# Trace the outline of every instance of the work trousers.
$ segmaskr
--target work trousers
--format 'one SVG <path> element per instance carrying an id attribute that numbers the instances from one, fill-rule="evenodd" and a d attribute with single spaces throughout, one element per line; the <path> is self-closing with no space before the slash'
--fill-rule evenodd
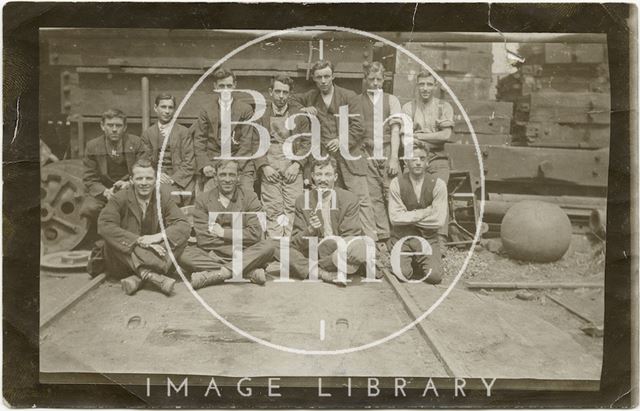
<path id="1" fill-rule="evenodd" d="M 356 195 L 359 199 L 359 215 L 362 228 L 364 235 L 371 237 L 374 241 L 378 240 L 376 232 L 376 220 L 372 203 L 370 196 L 367 175 L 360 176 L 351 173 L 342 161 L 338 161 L 339 172 L 345 189 Z"/>
<path id="2" fill-rule="evenodd" d="M 327 240 L 321 243 L 318 247 L 318 267 L 329 272 L 337 272 L 339 261 L 341 257 L 338 251 L 336 242 Z M 293 278 L 305 279 L 309 277 L 309 250 L 299 250 L 292 246 L 289 250 L 290 273 Z M 359 240 L 351 242 L 348 246 L 346 252 L 347 272 L 351 273 L 359 268 L 362 264 L 366 262 L 366 247 L 364 241 Z M 349 241 L 351 237 L 345 237 L 345 241 Z"/>
<path id="3" fill-rule="evenodd" d="M 444 181 L 445 184 L 448 184 L 450 173 L 450 167 L 449 158 L 444 154 L 445 157 L 438 156 L 429 162 L 428 171 L 437 177 Z M 444 225 L 439 229 L 439 233 L 441 237 L 439 240 L 441 248 L 444 250 L 444 242 L 446 241 L 448 234 L 448 230 L 449 218 L 447 213 L 447 218 Z"/>
<path id="4" fill-rule="evenodd" d="M 422 236 L 426 239 L 431 247 L 431 255 L 420 254 L 414 255 L 400 255 L 400 266 L 402 275 L 407 279 L 412 280 L 418 280 L 426 276 L 425 282 L 432 284 L 437 284 L 441 282 L 443 274 L 441 251 L 439 245 L 439 234 L 438 232 Z M 422 245 L 418 239 L 413 238 L 405 240 L 401 248 L 402 253 L 422 253 Z M 395 234 L 392 238 L 392 244 L 395 245 L 399 239 Z M 427 275 L 431 269 L 431 274 Z"/>
<path id="5" fill-rule="evenodd" d="M 223 267 L 233 271 L 232 256 L 215 249 L 207 251 L 195 246 L 188 246 L 182 253 L 178 261 L 181 266 L 189 273 L 204 271 L 216 271 Z M 262 241 L 246 248 L 242 250 L 242 276 L 244 277 L 253 270 L 259 268 L 264 268 L 273 258 L 274 248 L 270 241 Z"/>
<path id="6" fill-rule="evenodd" d="M 104 250 L 104 257 L 107 275 L 115 279 L 122 279 L 134 275 L 140 276 L 145 271 L 150 271 L 159 274 L 165 275 L 170 271 L 173 265 L 168 253 L 165 257 L 161 257 L 150 249 L 140 247 L 136 245 L 131 253 L 125 253 L 110 246 L 105 243 Z M 179 255 L 181 250 L 177 250 L 175 254 Z"/>
<path id="7" fill-rule="evenodd" d="M 368 189 L 374 215 L 374 219 L 376 227 L 377 239 L 379 241 L 387 240 L 390 236 L 390 225 L 388 213 L 387 201 L 389 189 L 390 179 L 387 173 L 387 166 L 388 160 L 375 160 L 370 158 L 367 160 L 368 166 L 367 181 Z M 384 156 L 388 159 L 390 151 L 390 146 L 384 146 Z"/>
<path id="8" fill-rule="evenodd" d="M 276 238 L 284 236 L 290 236 L 292 230 L 295 211 L 295 202 L 296 198 L 303 194 L 303 185 L 302 174 L 299 174 L 294 182 L 289 184 L 281 180 L 274 184 L 267 181 L 263 178 L 261 184 L 261 198 L 264 211 L 267 217 L 267 233 L 270 238 Z"/>

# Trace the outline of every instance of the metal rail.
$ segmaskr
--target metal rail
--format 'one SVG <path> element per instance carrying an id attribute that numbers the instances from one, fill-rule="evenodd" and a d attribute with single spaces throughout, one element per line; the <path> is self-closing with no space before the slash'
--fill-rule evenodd
<path id="1" fill-rule="evenodd" d="M 40 327 L 41 329 L 49 325 L 62 314 L 84 297 L 87 293 L 96 288 L 106 280 L 106 274 L 102 273 L 95 277 L 88 283 L 76 291 L 66 299 L 50 312 L 41 316 L 40 323 Z"/>
<path id="2" fill-rule="evenodd" d="M 428 323 L 422 321 L 417 323 L 415 327 L 424 338 L 438 359 L 442 364 L 449 377 L 462 377 L 470 374 L 462 362 L 458 361 L 455 354 L 450 352 L 446 344 L 439 337 Z M 424 311 L 420 309 L 409 294 L 402 286 L 396 277 L 387 270 L 384 270 L 385 277 L 400 300 L 410 317 L 414 320 L 420 317 Z"/>

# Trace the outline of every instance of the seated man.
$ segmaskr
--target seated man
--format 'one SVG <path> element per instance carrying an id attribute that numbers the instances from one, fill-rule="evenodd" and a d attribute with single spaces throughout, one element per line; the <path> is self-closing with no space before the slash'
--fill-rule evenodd
<path id="1" fill-rule="evenodd" d="M 87 217 L 91 223 L 95 220 L 100 212 L 107 202 L 117 191 L 125 188 L 129 183 L 133 165 L 138 159 L 149 156 L 141 138 L 126 133 L 127 125 L 126 115 L 118 109 L 109 109 L 103 113 L 100 126 L 104 134 L 91 140 L 86 144 L 83 162 L 84 166 L 83 180 L 87 193 L 82 208 L 81 214 Z"/>
<path id="2" fill-rule="evenodd" d="M 195 159 L 193 141 L 187 128 L 175 122 L 168 136 L 169 126 L 175 112 L 175 97 L 167 94 L 161 94 L 156 97 L 154 109 L 158 117 L 158 122 L 145 130 L 141 136 L 151 160 L 156 168 L 160 167 L 161 174 L 160 183 L 170 186 L 173 191 L 186 192 L 192 192 L 191 196 L 185 194 L 175 197 L 180 205 L 188 205 L 195 196 Z M 164 145 L 165 151 L 160 165 L 160 152 Z M 168 139 L 165 146 L 163 142 Z"/>
<path id="3" fill-rule="evenodd" d="M 122 278 L 121 283 L 124 290 L 128 295 L 134 294 L 140 287 L 143 281 L 151 283 L 167 295 L 171 294 L 175 280 L 165 276 L 172 267 L 172 262 L 165 247 L 165 242 L 160 228 L 159 217 L 163 221 L 165 232 L 174 255 L 178 256 L 186 244 L 190 231 L 190 224 L 167 190 L 161 194 L 161 217 L 157 213 L 156 188 L 156 173 L 150 161 L 142 158 L 133 165 L 132 170 L 131 185 L 113 195 L 100 214 L 98 221 L 98 232 L 105 242 L 104 255 L 107 273 L 117 278 Z"/>
<path id="4" fill-rule="evenodd" d="M 442 274 L 441 251 L 438 245 L 438 231 L 445 223 L 448 211 L 447 198 L 447 186 L 443 180 L 431 174 L 426 172 L 427 167 L 428 149 L 420 147 L 413 147 L 413 158 L 407 161 L 409 172 L 393 179 L 390 184 L 389 203 L 389 215 L 392 226 L 392 235 L 391 240 L 394 245 L 399 241 L 404 241 L 400 251 L 404 253 L 417 253 L 413 255 L 401 255 L 400 262 L 401 273 L 407 279 L 423 278 L 426 283 L 437 284 L 441 282 Z M 409 236 L 417 236 L 427 240 L 431 248 L 431 253 L 424 252 L 421 242 L 417 238 L 402 239 Z"/>
<path id="5" fill-rule="evenodd" d="M 262 285 L 266 280 L 264 268 L 273 258 L 274 248 L 271 243 L 263 239 L 264 234 L 256 213 L 261 211 L 261 206 L 256 194 L 240 185 L 239 164 L 234 160 L 221 160 L 216 163 L 216 186 L 197 197 L 193 216 L 197 242 L 197 246 L 190 246 L 186 248 L 179 261 L 181 266 L 191 273 L 191 283 L 194 289 L 221 283 L 233 277 L 233 258 L 238 258 L 233 252 L 233 213 L 248 213 L 242 215 L 242 243 L 243 247 L 242 252 L 242 276 L 248 278 L 251 282 Z"/>
<path id="6" fill-rule="evenodd" d="M 341 237 L 347 242 L 354 237 L 363 236 L 359 215 L 359 200 L 357 196 L 345 190 L 335 187 L 335 183 L 338 178 L 336 159 L 331 157 L 325 160 L 312 160 L 312 178 L 317 189 L 298 197 L 296 201 L 294 223 L 291 239 L 291 246 L 289 255 L 291 272 L 295 277 L 302 279 L 309 277 L 309 237 L 317 237 L 319 242 L 318 249 L 318 275 L 323 281 L 342 286 L 346 285 L 345 280 L 340 278 L 337 272 L 341 255 L 338 251 L 337 243 L 332 240 L 323 240 L 324 237 L 334 236 Z M 365 243 L 359 239 L 348 243 L 346 254 L 347 274 L 353 274 L 365 261 Z"/>

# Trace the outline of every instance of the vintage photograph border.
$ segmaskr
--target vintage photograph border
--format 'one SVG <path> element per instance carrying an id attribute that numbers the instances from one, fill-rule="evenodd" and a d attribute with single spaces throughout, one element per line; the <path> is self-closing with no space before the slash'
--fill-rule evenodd
<path id="1" fill-rule="evenodd" d="M 7 3 L 3 8 L 4 38 L 4 109 L 3 296 L 3 393 L 6 403 L 14 407 L 82 407 L 225 408 L 283 408 L 298 407 L 339 408 L 367 406 L 386 408 L 426 407 L 630 407 L 633 403 L 631 390 L 637 382 L 637 335 L 632 336 L 638 319 L 633 314 L 637 307 L 637 267 L 631 267 L 636 248 L 631 241 L 636 222 L 632 220 L 632 209 L 638 195 L 631 183 L 636 164 L 632 164 L 632 150 L 637 148 L 637 137 L 630 128 L 632 111 L 637 106 L 631 88 L 638 82 L 632 77 L 630 50 L 637 34 L 628 22 L 635 20 L 636 8 L 626 4 L 327 4 L 303 4 L 83 3 Z M 290 26 L 329 24 L 373 32 L 408 31 L 539 33 L 606 33 L 611 83 L 611 142 L 609 166 L 606 273 L 605 280 L 605 325 L 603 365 L 599 391 L 580 391 L 576 380 L 554 390 L 527 388 L 527 380 L 516 380 L 520 388 L 507 390 L 497 389 L 488 398 L 482 390 L 469 391 L 465 398 L 455 398 L 450 388 L 441 390 L 438 398 L 421 398 L 420 394 L 395 397 L 392 388 L 384 388 L 377 398 L 367 398 L 365 388 L 354 388 L 350 398 L 340 389 L 329 398 L 317 398 L 317 387 L 281 385 L 282 398 L 258 395 L 247 398 L 231 393 L 219 399 L 207 399 L 199 395 L 169 398 L 161 394 L 144 396 L 144 385 L 131 386 L 106 384 L 44 384 L 39 382 L 38 348 L 39 344 L 39 240 L 40 232 L 38 114 L 39 29 L 45 27 L 114 28 L 249 29 L 280 30 Z M 265 391 L 266 379 L 254 379 L 255 391 Z M 479 381 L 470 381 L 470 386 L 482 387 Z M 363 7 L 368 18 L 361 18 Z"/>

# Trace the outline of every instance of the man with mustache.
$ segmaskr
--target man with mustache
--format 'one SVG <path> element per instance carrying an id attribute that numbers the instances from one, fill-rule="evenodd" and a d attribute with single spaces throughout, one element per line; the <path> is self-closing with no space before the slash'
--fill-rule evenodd
<path id="1" fill-rule="evenodd" d="M 415 99 L 403 105 L 403 112 L 412 118 L 414 127 L 413 135 L 417 145 L 423 145 L 428 151 L 428 171 L 433 174 L 447 184 L 449 179 L 450 169 L 449 158 L 444 148 L 451 136 L 454 125 L 453 107 L 449 103 L 434 96 L 438 90 L 438 85 L 436 80 L 429 71 L 421 71 L 417 76 L 417 87 Z M 446 249 L 444 244 L 447 240 L 448 231 L 447 222 L 440 229 L 439 246 L 443 253 Z"/>
<path id="2" fill-rule="evenodd" d="M 312 65 L 311 72 L 316 88 L 305 93 L 297 95 L 293 98 L 303 106 L 302 111 L 318 117 L 321 127 L 322 154 L 329 154 L 337 160 L 337 167 L 335 171 L 340 177 L 340 186 L 355 194 L 360 202 L 359 218 L 365 235 L 377 241 L 375 218 L 367 183 L 367 164 L 366 153 L 362 150 L 364 132 L 360 100 L 354 92 L 338 86 L 334 84 L 335 74 L 334 65 L 329 61 L 321 60 Z M 348 121 L 348 140 L 342 150 L 348 149 L 350 155 L 356 159 L 347 159 L 340 149 L 339 132 L 340 126 L 339 115 L 341 106 L 348 108 L 349 118 L 343 121 Z"/>
<path id="3" fill-rule="evenodd" d="M 179 256 L 187 242 L 190 232 L 190 224 L 176 204 L 168 190 L 161 190 L 160 201 L 160 215 L 158 215 L 158 206 L 156 196 L 156 172 L 148 159 L 140 159 L 132 167 L 131 184 L 113 195 L 100 214 L 98 221 L 98 232 L 105 242 L 104 253 L 107 275 L 121 279 L 121 284 L 126 294 L 133 295 L 146 281 L 166 295 L 171 295 L 176 280 L 166 276 L 172 267 L 172 260 L 170 259 L 159 221 L 161 217 L 164 225 L 164 231 L 174 255 Z"/>
<path id="4" fill-rule="evenodd" d="M 242 226 L 241 237 L 242 245 L 242 277 L 256 284 L 263 285 L 267 281 L 264 268 L 273 258 L 274 248 L 270 241 L 263 240 L 263 231 L 256 213 L 261 211 L 261 205 L 254 191 L 245 189 L 239 182 L 239 163 L 234 160 L 221 160 L 216 163 L 216 186 L 196 198 L 195 210 L 193 216 L 197 242 L 197 246 L 189 246 L 182 254 L 179 261 L 181 266 L 191 273 L 191 283 L 194 289 L 222 283 L 233 277 L 233 260 L 239 256 L 233 250 L 234 231 L 240 228 L 233 228 L 233 214 L 241 214 Z"/>
<path id="5" fill-rule="evenodd" d="M 290 270 L 293 276 L 302 279 L 309 277 L 309 258 L 310 250 L 308 237 L 317 237 L 319 241 L 325 237 L 334 236 L 341 237 L 347 242 L 354 237 L 362 236 L 362 230 L 359 217 L 359 199 L 353 194 L 334 185 L 338 178 L 336 159 L 330 157 L 325 160 L 312 160 L 312 176 L 316 190 L 312 190 L 308 196 L 302 195 L 296 199 L 294 225 L 291 238 L 291 247 L 289 251 Z M 318 275 L 323 281 L 341 286 L 346 286 L 346 282 L 338 276 L 339 261 L 341 254 L 337 248 L 337 243 L 332 240 L 326 240 L 318 245 Z M 353 274 L 366 261 L 365 244 L 358 239 L 349 243 L 346 252 L 347 274 Z"/>
<path id="6" fill-rule="evenodd" d="M 400 271 L 405 278 L 411 280 L 422 279 L 429 284 L 437 284 L 441 282 L 442 276 L 441 250 L 438 244 L 438 231 L 445 222 L 448 214 L 447 193 L 447 187 L 443 180 L 432 174 L 426 172 L 428 161 L 428 151 L 420 147 L 413 147 L 413 158 L 407 160 L 408 172 L 393 179 L 390 184 L 389 201 L 389 215 L 392 226 L 392 236 L 391 240 L 394 245 L 399 241 L 403 241 L 399 263 Z M 431 249 L 430 253 L 419 239 L 413 237 L 418 237 L 427 241 Z"/>
<path id="7" fill-rule="evenodd" d="M 141 137 L 155 167 L 161 169 L 160 183 L 169 186 L 173 191 L 192 192 L 195 188 L 195 158 L 192 139 L 189 135 L 187 128 L 175 122 L 169 135 L 169 126 L 174 115 L 176 103 L 175 97 L 168 94 L 161 94 L 156 97 L 154 107 L 158 121 L 143 132 Z M 181 195 L 177 197 L 179 205 L 188 205 L 195 196 Z M 160 153 L 164 144 L 164 154 L 160 163 Z"/>
<path id="8" fill-rule="evenodd" d="M 214 95 L 212 101 L 201 111 L 197 120 L 193 127 L 193 142 L 196 155 L 197 170 L 206 181 L 203 190 L 207 191 L 215 186 L 216 164 L 220 160 L 216 158 L 221 156 L 222 139 L 221 130 L 221 117 L 224 111 L 229 114 L 230 122 L 247 121 L 253 116 L 253 110 L 250 105 L 241 101 L 232 93 L 222 93 L 223 90 L 233 91 L 237 85 L 235 74 L 231 70 L 219 68 L 212 75 L 214 82 Z M 231 154 L 235 157 L 249 157 L 253 155 L 256 148 L 257 139 L 254 128 L 247 124 L 235 124 L 231 123 Z M 253 191 L 255 175 L 254 160 L 238 160 L 240 184 L 248 191 Z M 230 97 L 226 101 L 224 97 Z"/>
<path id="9" fill-rule="evenodd" d="M 142 158 L 149 158 L 144 144 L 139 137 L 126 133 L 127 127 L 127 117 L 123 112 L 117 109 L 109 109 L 103 113 L 100 126 L 104 134 L 91 140 L 86 144 L 83 162 L 84 167 L 83 180 L 87 194 L 80 214 L 86 216 L 91 224 L 95 221 L 98 215 L 109 199 L 119 190 L 126 188 L 129 184 L 133 163 Z"/>

